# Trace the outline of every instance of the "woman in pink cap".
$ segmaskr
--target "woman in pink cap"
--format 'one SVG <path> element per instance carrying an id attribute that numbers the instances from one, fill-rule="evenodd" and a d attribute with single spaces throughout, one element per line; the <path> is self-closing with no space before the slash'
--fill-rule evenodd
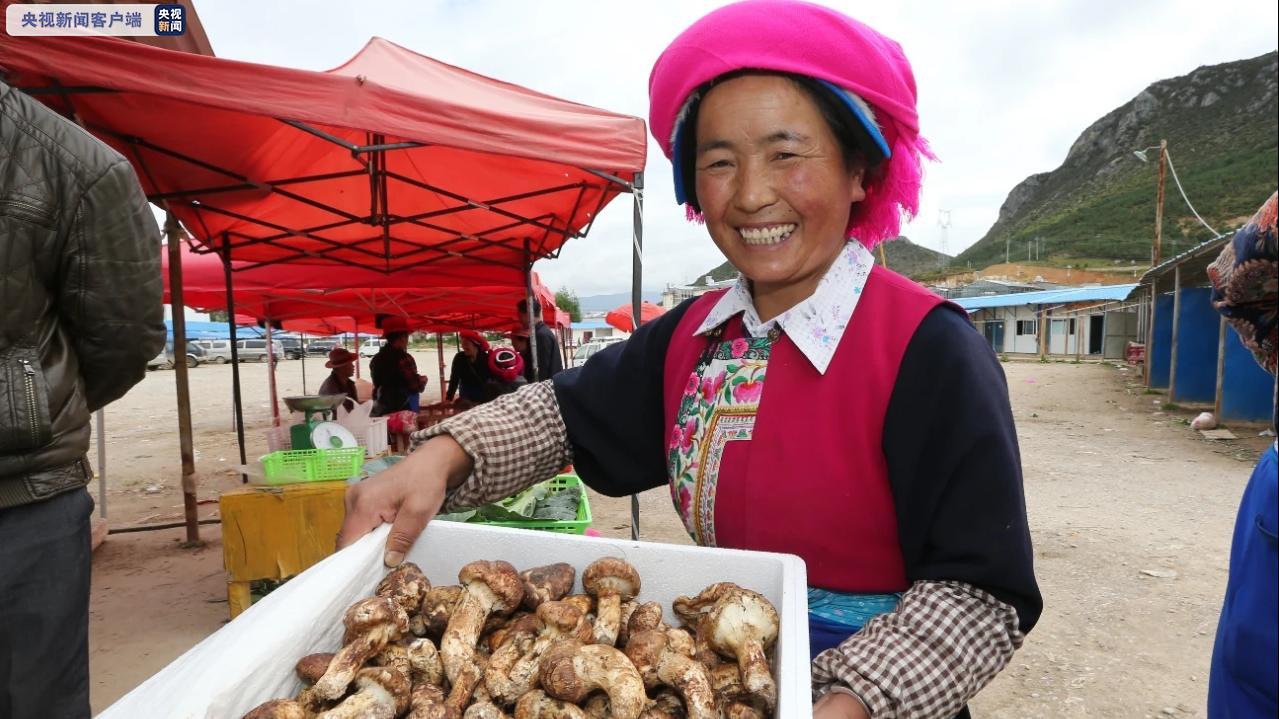
<path id="1" fill-rule="evenodd" d="M 490 349 L 488 341 L 479 332 L 472 330 L 464 330 L 459 333 L 459 344 L 460 350 L 453 358 L 450 374 L 445 396 L 445 401 L 452 402 L 457 395 L 464 405 L 478 404 L 486 401 L 485 384 L 488 378 L 488 368 Z"/>
<path id="2" fill-rule="evenodd" d="M 690 536 L 701 545 L 796 553 L 808 563 L 814 717 L 967 717 L 966 703 L 1003 668 L 1041 613 L 1042 603 L 1033 570 L 1016 437 L 1003 372 L 991 349 L 958 308 L 873 262 L 871 247 L 898 234 L 901 218 L 917 211 L 925 143 L 919 133 L 913 73 L 898 43 L 833 10 L 792 0 L 752 0 L 717 9 L 686 30 L 659 57 L 650 78 L 651 128 L 674 167 L 676 197 L 742 275 L 735 287 L 688 301 L 575 368 L 418 434 L 419 449 L 396 468 L 354 489 L 343 537 L 346 542 L 394 516 L 386 563 L 396 565 L 426 522 L 441 508 L 475 506 L 508 496 L 572 463 L 588 486 L 619 497 L 665 485 Z"/>

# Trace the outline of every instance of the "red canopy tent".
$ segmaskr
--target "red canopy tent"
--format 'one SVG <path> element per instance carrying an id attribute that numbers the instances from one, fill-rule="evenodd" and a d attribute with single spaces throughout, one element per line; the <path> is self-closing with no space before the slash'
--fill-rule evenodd
<path id="1" fill-rule="evenodd" d="M 183 276 L 183 300 L 187 306 L 204 311 L 223 311 L 233 303 L 237 313 L 267 320 L 285 329 L 301 331 L 299 321 L 326 318 L 346 318 L 353 331 L 373 332 L 375 318 L 380 315 L 403 315 L 412 327 L 421 331 L 450 332 L 462 329 L 505 330 L 515 327 L 515 306 L 526 294 L 519 285 L 493 285 L 442 287 L 431 283 L 439 280 L 424 270 L 407 270 L 390 276 L 405 284 L 399 287 L 351 286 L 332 290 L 308 287 L 318 268 L 293 264 L 237 270 L 232 303 L 227 300 L 222 260 L 214 255 L 198 255 L 183 247 L 180 254 Z M 554 295 L 533 272 L 534 295 L 542 305 L 549 324 L 557 324 L 568 315 L 555 306 Z M 167 256 L 162 259 L 162 271 L 168 286 L 169 261 Z M 165 301 L 171 300 L 166 289 Z M 387 278 L 378 274 L 384 284 Z"/>
<path id="2" fill-rule="evenodd" d="M 641 192 L 647 140 L 643 121 L 555 98 L 441 63 L 375 37 L 346 64 L 327 72 L 304 71 L 170 51 L 109 38 L 13 38 L 0 44 L 0 65 L 10 83 L 42 99 L 130 158 L 150 199 L 164 204 L 207 251 L 222 255 L 228 296 L 234 301 L 232 260 L 255 266 L 287 262 L 389 273 L 423 267 L 455 274 L 522 272 L 531 297 L 531 267 L 536 258 L 557 256 L 566 240 L 583 237 L 604 205 L 622 191 L 634 197 L 633 285 L 638 305 L 641 240 Z M 175 220 L 168 229 L 172 253 L 179 231 Z M 329 287 L 342 287 L 342 273 L 333 273 Z"/>
<path id="3" fill-rule="evenodd" d="M 607 313 L 605 317 L 606 323 L 624 332 L 633 332 L 636 328 L 633 318 L 633 305 L 622 305 Z M 661 307 L 644 300 L 641 304 L 640 319 L 640 325 L 649 322 L 663 315 L 667 311 Z"/>
<path id="4" fill-rule="evenodd" d="M 646 160 L 644 121 L 565 101 L 441 63 L 376 37 L 346 64 L 327 72 L 306 71 L 168 51 L 109 38 L 26 38 L 0 45 L 0 61 L 13 83 L 70 115 L 132 160 L 149 197 L 165 203 L 206 248 L 252 264 L 291 262 L 369 267 L 384 272 L 428 265 L 442 269 L 479 264 L 524 271 L 535 258 L 554 256 L 569 238 L 583 237 L 600 209 L 619 192 L 630 191 Z"/>

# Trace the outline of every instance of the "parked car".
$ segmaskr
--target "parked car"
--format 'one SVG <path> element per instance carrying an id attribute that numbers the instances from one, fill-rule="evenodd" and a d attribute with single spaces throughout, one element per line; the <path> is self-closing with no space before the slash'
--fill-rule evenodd
<path id="1" fill-rule="evenodd" d="M 289 359 L 301 359 L 305 352 L 300 339 L 293 337 L 283 337 L 276 341 L 282 349 L 284 356 Z"/>
<path id="2" fill-rule="evenodd" d="M 385 339 L 371 338 L 364 341 L 360 347 L 359 354 L 361 357 L 370 358 L 376 355 L 385 344 Z"/>
<path id="3" fill-rule="evenodd" d="M 571 367 L 581 367 L 593 355 L 608 346 L 614 344 L 624 341 L 626 338 L 618 337 L 608 337 L 604 338 L 597 338 L 583 344 L 577 348 L 573 355 L 571 362 Z"/>
<path id="4" fill-rule="evenodd" d="M 175 365 L 174 346 L 172 340 L 168 340 L 162 352 L 149 362 L 146 369 L 172 369 Z M 185 357 L 186 367 L 195 368 L 205 360 L 205 350 L 194 342 L 188 342 Z"/>
<path id="5" fill-rule="evenodd" d="M 203 361 L 224 364 L 232 360 L 231 344 L 230 340 L 225 339 L 221 340 L 203 340 L 195 343 L 204 350 L 205 354 Z"/>
<path id="6" fill-rule="evenodd" d="M 309 341 L 306 346 L 306 353 L 309 355 L 327 356 L 331 350 L 339 346 L 337 341 L 330 339 L 318 339 Z"/>
<path id="7" fill-rule="evenodd" d="M 237 346 L 239 358 L 241 362 L 253 361 L 264 362 L 269 358 L 266 339 L 246 339 L 237 341 Z M 283 350 L 278 341 L 272 341 L 275 361 L 280 361 L 283 356 Z"/>

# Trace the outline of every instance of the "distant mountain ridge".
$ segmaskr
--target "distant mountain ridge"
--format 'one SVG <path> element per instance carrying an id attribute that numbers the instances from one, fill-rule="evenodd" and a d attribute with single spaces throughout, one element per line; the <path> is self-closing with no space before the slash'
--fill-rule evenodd
<path id="1" fill-rule="evenodd" d="M 1246 220 L 1279 184 L 1278 53 L 1272 52 L 1254 58 L 1199 68 L 1186 75 L 1157 82 L 1088 127 L 1074 143 L 1060 168 L 1030 176 L 1011 190 L 996 221 L 983 238 L 959 255 L 955 263 L 978 268 L 1004 260 L 1006 248 L 1011 257 L 1025 256 L 1029 243 L 1039 237 L 1041 258 L 1149 261 L 1153 232 L 1158 151 L 1150 150 L 1145 164 L 1133 152 L 1168 141 L 1169 155 L 1189 198 L 1199 212 L 1218 232 L 1227 233 Z M 1169 173 L 1166 182 L 1162 255 L 1165 259 L 1212 236 L 1195 220 Z"/>

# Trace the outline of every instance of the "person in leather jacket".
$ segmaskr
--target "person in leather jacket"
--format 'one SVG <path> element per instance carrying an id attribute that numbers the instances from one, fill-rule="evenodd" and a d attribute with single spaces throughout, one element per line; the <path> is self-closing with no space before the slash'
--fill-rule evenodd
<path id="1" fill-rule="evenodd" d="M 91 414 L 124 394 L 145 375 L 147 362 L 165 346 L 158 226 L 130 164 L 120 155 L 38 101 L 0 81 L 0 716 L 16 719 L 90 716 L 87 637 L 90 578 L 90 517 L 94 503 L 85 487 L 92 474 L 87 459 Z"/>

